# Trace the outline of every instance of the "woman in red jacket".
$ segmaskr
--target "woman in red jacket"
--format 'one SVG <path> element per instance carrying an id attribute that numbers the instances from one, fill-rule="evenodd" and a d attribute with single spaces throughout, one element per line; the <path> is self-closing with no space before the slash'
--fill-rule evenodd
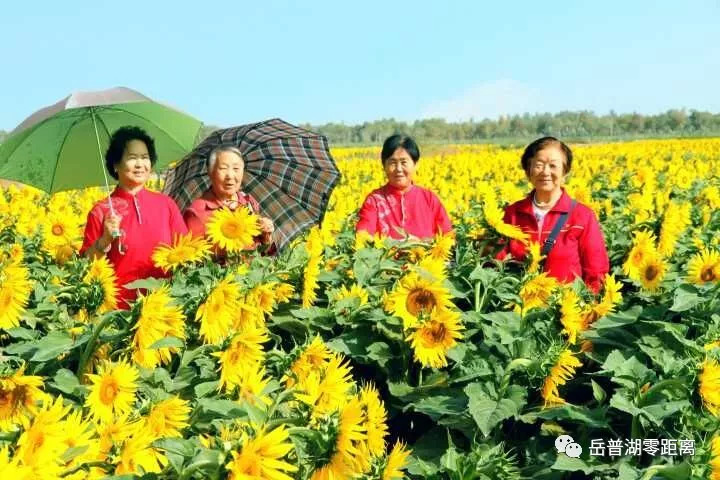
<path id="1" fill-rule="evenodd" d="M 396 239 L 402 239 L 408 236 L 424 239 L 431 238 L 439 233 L 447 233 L 453 230 L 448 214 L 436 194 L 429 190 L 415 185 L 413 181 L 420 155 L 419 148 L 413 139 L 404 135 L 393 135 L 384 142 L 381 154 L 381 160 L 388 181 L 386 185 L 373 191 L 368 195 L 359 211 L 356 231 L 365 231 L 373 235 L 377 233 Z"/>
<path id="2" fill-rule="evenodd" d="M 526 198 L 508 206 L 505 211 L 504 222 L 520 227 L 531 239 L 550 251 L 545 256 L 544 269 L 549 275 L 563 282 L 572 282 L 579 276 L 590 289 L 597 293 L 602 287 L 605 275 L 609 272 L 609 260 L 601 228 L 593 211 L 585 205 L 572 200 L 562 187 L 571 168 L 573 157 L 571 149 L 555 137 L 543 137 L 527 145 L 521 159 L 522 167 L 534 188 Z M 527 247 L 517 240 L 511 240 L 498 257 L 503 258 L 509 253 L 516 259 L 524 259 Z M 557 234 L 554 243 L 548 242 L 557 222 L 565 219 L 564 223 Z"/>

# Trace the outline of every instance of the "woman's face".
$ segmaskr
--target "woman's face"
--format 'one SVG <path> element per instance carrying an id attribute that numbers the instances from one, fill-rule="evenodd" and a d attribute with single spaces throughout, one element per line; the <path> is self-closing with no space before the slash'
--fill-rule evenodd
<path id="1" fill-rule="evenodd" d="M 116 170 L 119 182 L 122 187 L 131 188 L 142 186 L 146 183 L 152 170 L 152 166 L 147 146 L 142 140 L 132 139 L 126 145 L 121 160 L 116 166 Z"/>
<path id="2" fill-rule="evenodd" d="M 241 157 L 233 152 L 225 151 L 219 153 L 210 175 L 213 190 L 216 196 L 221 199 L 228 199 L 233 197 L 240 189 L 243 177 L 244 169 L 244 163 Z"/>
<path id="3" fill-rule="evenodd" d="M 416 165 L 412 158 L 404 148 L 397 148 L 391 157 L 387 158 L 383 163 L 384 168 L 389 184 L 397 188 L 404 189 L 409 187 L 412 183 L 416 169 Z"/>
<path id="4" fill-rule="evenodd" d="M 529 180 L 537 191 L 550 193 L 560 189 L 564 184 L 566 175 L 565 170 L 566 157 L 562 149 L 556 145 L 549 145 L 536 153 L 537 154 L 531 159 L 529 168 L 526 173 Z"/>

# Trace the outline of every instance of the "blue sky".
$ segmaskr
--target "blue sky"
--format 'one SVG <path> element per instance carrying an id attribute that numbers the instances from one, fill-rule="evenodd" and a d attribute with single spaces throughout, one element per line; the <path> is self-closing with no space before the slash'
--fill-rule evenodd
<path id="1" fill-rule="evenodd" d="M 364 2 L 314 1 L 122 1 L 107 2 L 52 2 L 4 1 L 0 23 L 0 129 L 11 130 L 32 112 L 75 91 L 126 86 L 178 107 L 212 125 L 229 126 L 278 116 L 294 123 L 359 122 L 392 117 L 404 120 L 438 116 L 451 120 L 493 118 L 501 114 L 587 109 L 603 114 L 609 111 L 655 113 L 674 107 L 720 112 L 720 1 L 513 2 L 451 1 Z"/>

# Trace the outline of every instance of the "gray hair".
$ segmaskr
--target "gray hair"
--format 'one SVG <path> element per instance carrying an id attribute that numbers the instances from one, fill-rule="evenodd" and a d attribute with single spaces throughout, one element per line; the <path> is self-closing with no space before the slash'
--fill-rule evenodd
<path id="1" fill-rule="evenodd" d="M 221 145 L 214 148 L 211 152 L 208 158 L 207 165 L 207 171 L 209 175 L 211 173 L 217 160 L 217 158 L 220 153 L 227 152 L 235 153 L 237 155 L 244 161 L 242 153 L 237 147 L 230 145 Z"/>

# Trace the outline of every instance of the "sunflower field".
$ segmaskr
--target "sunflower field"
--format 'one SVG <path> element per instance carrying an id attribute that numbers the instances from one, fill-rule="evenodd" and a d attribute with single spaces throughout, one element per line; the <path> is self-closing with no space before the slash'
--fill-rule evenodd
<path id="1" fill-rule="evenodd" d="M 156 250 L 152 259 L 172 276 L 134 282 L 144 292 L 127 312 L 116 310 L 115 274 L 105 258 L 92 261 L 77 256 L 87 212 L 105 193 L 96 188 L 48 196 L 31 188 L 10 187 L 0 191 L 0 479 L 74 479 L 95 478 L 323 480 L 425 478 L 474 479 L 720 479 L 720 139 L 692 139 L 574 146 L 576 160 L 565 188 L 572 197 L 592 207 L 602 225 L 612 266 L 603 290 L 596 296 L 580 282 L 565 286 L 539 272 L 539 245 L 530 245 L 531 256 L 524 262 L 495 260 L 495 254 L 506 237 L 525 240 L 521 231 L 503 222 L 503 206 L 524 197 L 530 188 L 519 165 L 520 150 L 488 145 L 429 146 L 418 164 L 416 183 L 435 190 L 452 216 L 456 236 L 437 236 L 431 243 L 354 235 L 355 213 L 369 191 L 385 183 L 377 148 L 334 149 L 333 153 L 343 174 L 323 222 L 274 258 L 244 249 L 257 231 L 256 218 L 244 212 L 213 217 L 208 241 L 183 237 Z M 579 456 L 557 452 L 556 438 L 568 434 L 583 450 Z M 225 263 L 212 259 L 213 243 L 229 251 Z"/>

